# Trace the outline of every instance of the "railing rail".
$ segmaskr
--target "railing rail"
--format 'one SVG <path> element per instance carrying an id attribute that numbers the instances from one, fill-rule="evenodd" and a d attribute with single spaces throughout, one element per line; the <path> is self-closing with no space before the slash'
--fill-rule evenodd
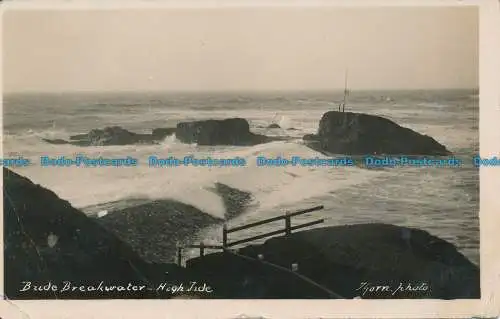
<path id="1" fill-rule="evenodd" d="M 291 213 L 286 213 L 286 214 L 282 216 L 278 216 L 262 220 L 244 225 L 236 227 L 230 229 L 226 229 L 226 233 L 230 233 L 262 225 L 284 219 L 290 218 L 296 216 L 323 209 L 325 207 L 322 205 L 318 206 L 317 206 L 307 209 L 306 209 Z"/>
<path id="2" fill-rule="evenodd" d="M 318 220 L 306 223 L 300 225 L 294 226 L 287 225 L 285 229 L 279 230 L 274 231 L 251 237 L 235 241 L 228 243 L 226 243 L 226 247 L 229 247 L 237 245 L 243 243 L 261 239 L 268 237 L 269 237 L 283 233 L 290 234 L 292 230 L 295 230 L 311 226 L 325 222 L 324 221 L 324 219 L 319 219 L 321 220 Z"/>
<path id="3" fill-rule="evenodd" d="M 203 242 L 199 244 L 188 245 L 183 247 L 178 245 L 177 256 L 177 262 L 181 266 L 182 258 L 182 252 L 183 248 L 199 248 L 199 256 L 204 256 L 206 249 L 210 249 L 221 250 L 225 252 L 253 262 L 259 262 L 264 265 L 290 273 L 311 285 L 321 290 L 331 298 L 343 298 L 339 295 L 298 272 L 299 264 L 292 264 L 291 269 L 263 260 L 264 256 L 260 255 L 258 259 L 238 253 L 229 248 L 236 245 L 276 235 L 284 233 L 286 236 L 291 234 L 295 230 L 323 223 L 325 219 L 321 219 L 294 226 L 291 225 L 291 218 L 300 215 L 323 209 L 325 207 L 321 205 L 283 215 L 266 219 L 240 226 L 228 229 L 226 224 L 224 224 L 222 236 L 222 245 L 208 245 Z M 274 222 L 280 220 L 285 220 L 285 228 L 239 240 L 228 242 L 228 234 L 258 226 Z"/>
<path id="4" fill-rule="evenodd" d="M 323 209 L 323 205 L 313 207 L 289 213 L 288 212 L 281 216 L 278 216 L 239 226 L 228 229 L 226 224 L 223 225 L 222 236 L 222 245 L 207 245 L 201 241 L 199 245 L 190 245 L 182 247 L 177 244 L 177 261 L 179 265 L 181 265 L 182 259 L 182 252 L 183 248 L 198 248 L 200 252 L 200 256 L 204 255 L 206 249 L 220 249 L 224 250 L 229 247 L 235 246 L 240 244 L 257 240 L 285 233 L 285 235 L 290 235 L 295 230 L 319 224 L 324 222 L 324 218 L 294 226 L 291 225 L 291 219 L 292 217 L 308 213 Z M 228 234 L 258 226 L 281 220 L 285 220 L 285 228 L 250 237 L 230 242 L 228 240 Z"/>
<path id="5" fill-rule="evenodd" d="M 292 217 L 304 214 L 323 209 L 325 207 L 322 205 L 290 213 L 287 213 L 281 216 L 278 216 L 262 220 L 244 225 L 228 229 L 227 224 L 224 224 L 223 228 L 222 241 L 222 247 L 228 247 L 243 243 L 268 237 L 284 233 L 287 235 L 290 235 L 292 231 L 298 229 L 325 222 L 323 219 L 308 223 L 296 226 L 291 227 L 291 219 Z M 274 222 L 281 220 L 285 220 L 285 228 L 282 230 L 278 230 L 245 239 L 239 240 L 232 242 L 228 242 L 228 234 L 231 233 L 255 227 Z"/>

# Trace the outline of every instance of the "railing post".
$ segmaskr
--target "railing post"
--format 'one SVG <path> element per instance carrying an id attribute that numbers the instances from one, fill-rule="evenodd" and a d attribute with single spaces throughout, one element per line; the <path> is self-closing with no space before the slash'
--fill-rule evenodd
<path id="1" fill-rule="evenodd" d="M 297 272 L 299 270 L 299 266 L 298 263 L 292 263 L 291 268 L 292 271 Z"/>
<path id="2" fill-rule="evenodd" d="M 180 267 L 181 266 L 182 260 L 182 248 L 178 243 L 177 246 L 177 263 Z"/>
<path id="3" fill-rule="evenodd" d="M 288 213 L 287 211 L 285 214 L 285 231 L 286 235 L 290 235 L 291 233 L 291 218 Z"/>
<path id="4" fill-rule="evenodd" d="M 204 246 L 204 242 L 202 242 L 204 241 L 200 242 L 200 249 L 199 247 L 200 251 L 200 256 L 204 256 L 204 251 L 205 247 Z"/>
<path id="5" fill-rule="evenodd" d="M 222 245 L 225 249 L 227 246 L 227 225 L 225 222 L 223 225 L 222 241 Z"/>

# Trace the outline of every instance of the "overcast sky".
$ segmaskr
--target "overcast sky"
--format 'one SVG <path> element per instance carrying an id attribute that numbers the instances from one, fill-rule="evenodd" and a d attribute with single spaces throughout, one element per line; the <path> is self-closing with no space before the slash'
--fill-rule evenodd
<path id="1" fill-rule="evenodd" d="M 3 43 L 4 47 L 4 91 L 136 90 L 290 90 L 329 89 L 344 88 L 344 69 L 349 68 L 349 87 L 356 89 L 478 88 L 478 12 L 476 8 L 429 8 L 271 8 L 182 9 L 102 11 L 9 11 L 4 13 Z"/>

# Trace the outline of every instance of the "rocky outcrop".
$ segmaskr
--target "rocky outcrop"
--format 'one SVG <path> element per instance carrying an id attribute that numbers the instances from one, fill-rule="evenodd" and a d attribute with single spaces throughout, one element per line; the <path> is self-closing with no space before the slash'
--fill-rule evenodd
<path id="1" fill-rule="evenodd" d="M 8 299 L 87 299 L 110 298 L 172 298 L 171 293 L 145 289 L 134 291 L 118 291 L 117 286 L 153 287 L 156 283 L 168 280 L 173 283 L 186 280 L 185 270 L 173 264 L 155 264 L 145 262 L 124 242 L 52 192 L 9 170 L 4 168 L 4 239 L 5 293 Z M 78 286 L 98 287 L 102 281 L 102 287 L 116 286 L 113 291 L 81 291 Z M 63 290 L 69 282 L 75 290 Z M 35 291 L 35 286 L 46 289 Z"/>
<path id="2" fill-rule="evenodd" d="M 215 253 L 188 260 L 187 265 L 188 271 L 202 274 L 205 281 L 218 292 L 219 298 L 230 299 L 342 299 L 342 296 L 338 295 L 334 292 L 311 283 L 302 279 L 292 272 L 267 264 L 262 263 L 258 258 L 249 258 L 228 252 L 223 253 Z"/>
<path id="3" fill-rule="evenodd" d="M 48 143 L 56 145 L 68 144 L 71 142 L 61 139 L 50 139 L 42 138 L 42 140 Z"/>
<path id="4" fill-rule="evenodd" d="M 175 262 L 177 243 L 181 243 L 187 238 L 203 228 L 218 223 L 222 223 L 222 220 L 209 215 L 192 206 L 171 200 L 158 200 L 143 204 L 113 211 L 98 219 L 97 222 L 108 230 L 115 234 L 122 240 L 133 248 L 138 253 L 140 257 L 149 262 L 162 263 L 166 263 Z"/>
<path id="5" fill-rule="evenodd" d="M 255 199 L 251 193 L 235 188 L 229 186 L 221 183 L 215 183 L 214 192 L 220 196 L 223 202 L 225 209 L 225 219 L 228 220 L 235 218 L 242 214 L 246 212 L 251 205 L 253 200 Z"/>
<path id="6" fill-rule="evenodd" d="M 140 134 L 129 131 L 118 126 L 114 126 L 110 127 L 106 127 L 103 129 L 94 129 L 85 134 L 79 134 L 70 136 L 70 140 L 68 141 L 60 139 L 42 139 L 45 141 L 52 144 L 69 144 L 79 146 L 101 146 L 120 145 L 143 144 L 152 144 L 157 143 L 169 134 L 165 134 L 166 130 L 173 130 L 171 129 L 155 129 L 152 134 Z"/>
<path id="7" fill-rule="evenodd" d="M 190 205 L 168 199 L 144 202 L 136 205 L 130 205 L 124 208 L 111 210 L 105 216 L 98 218 L 97 222 L 112 232 L 129 245 L 145 260 L 149 262 L 164 263 L 173 262 L 176 255 L 177 244 L 182 243 L 204 228 L 218 224 L 222 224 L 224 220 L 236 217 L 245 212 L 252 199 L 251 194 L 228 186 L 224 184 L 216 183 L 213 191 L 220 196 L 226 209 L 225 219 L 216 218 Z"/>
<path id="8" fill-rule="evenodd" d="M 152 130 L 152 135 L 154 139 L 163 139 L 168 136 L 172 135 L 176 133 L 176 128 L 156 128 Z"/>
<path id="9" fill-rule="evenodd" d="M 360 113 L 329 111 L 322 116 L 317 134 L 304 136 L 304 141 L 310 141 L 310 146 L 318 151 L 338 154 L 355 155 L 381 154 L 392 155 L 431 155 L 438 156 L 451 154 L 449 150 L 444 146 L 431 137 L 416 132 L 408 128 L 403 127 L 388 119 L 382 117 Z"/>
<path id="10" fill-rule="evenodd" d="M 206 120 L 190 122 L 182 122 L 177 125 L 176 130 L 176 138 L 184 143 L 196 143 L 199 145 L 232 145 L 241 146 L 254 145 L 271 141 L 271 138 L 261 135 L 255 134 L 250 131 L 250 127 L 248 121 L 242 118 L 228 118 L 230 119 L 218 120 Z"/>
<path id="11" fill-rule="evenodd" d="M 90 145 L 95 146 L 118 145 L 124 145 L 142 143 L 152 143 L 154 140 L 151 135 L 145 134 L 139 134 L 131 132 L 122 128 L 118 126 L 114 126 L 112 127 L 107 127 L 103 129 L 95 129 L 91 130 L 88 134 L 71 136 L 69 140 L 75 141 L 79 145 L 84 145 L 82 146 Z"/>
<path id="12" fill-rule="evenodd" d="M 306 141 L 318 141 L 320 140 L 318 135 L 314 134 L 307 134 L 303 136 L 303 140 Z"/>
<path id="13" fill-rule="evenodd" d="M 247 120 L 240 118 L 232 118 L 221 120 L 206 120 L 190 122 L 181 122 L 174 128 L 157 128 L 153 129 L 151 134 L 142 134 L 131 132 L 118 126 L 107 127 L 103 129 L 94 129 L 85 134 L 79 134 L 70 136 L 69 140 L 59 139 L 43 139 L 45 142 L 56 145 L 67 144 L 78 146 L 102 146 L 121 145 L 144 144 L 158 144 L 168 136 L 175 134 L 177 139 L 184 143 L 196 143 L 199 145 L 224 145 L 249 146 L 279 140 L 283 140 L 292 139 L 289 137 L 270 137 L 252 133 Z"/>
<path id="14" fill-rule="evenodd" d="M 267 128 L 269 129 L 272 129 L 281 128 L 279 124 L 275 123 L 270 124 Z"/>
<path id="15" fill-rule="evenodd" d="M 479 268 L 458 252 L 453 245 L 422 230 L 383 224 L 360 224 L 320 228 L 294 233 L 288 237 L 278 237 L 267 240 L 264 244 L 244 247 L 237 252 L 241 255 L 263 260 L 290 269 L 294 263 L 298 269 L 296 272 L 310 278 L 325 289 L 319 289 L 313 285 L 308 284 L 287 273 L 251 260 L 246 260 L 229 253 L 216 253 L 187 261 L 187 268 L 207 277 L 222 297 L 238 296 L 242 298 L 312 298 L 365 298 L 398 298 L 469 299 L 480 298 L 480 287 Z"/>

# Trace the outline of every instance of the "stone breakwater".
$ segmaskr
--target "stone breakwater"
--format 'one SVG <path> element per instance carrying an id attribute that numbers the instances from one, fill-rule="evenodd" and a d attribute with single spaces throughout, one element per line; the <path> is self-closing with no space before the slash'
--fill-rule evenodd
<path id="1" fill-rule="evenodd" d="M 52 144 L 69 144 L 77 146 L 101 146 L 122 145 L 145 144 L 159 144 L 168 136 L 175 134 L 178 141 L 188 144 L 209 145 L 224 145 L 247 146 L 260 144 L 278 140 L 289 139 L 282 137 L 271 137 L 251 132 L 249 123 L 246 119 L 240 118 L 229 118 L 225 119 L 211 119 L 196 121 L 178 123 L 175 128 L 153 128 L 150 134 L 137 133 L 129 131 L 119 126 L 111 126 L 100 129 L 93 129 L 87 133 L 69 136 L 69 140 L 59 139 L 42 139 L 46 142 Z"/>
<path id="2" fill-rule="evenodd" d="M 268 142 L 272 140 L 272 139 L 266 136 L 252 133 L 250 130 L 250 126 L 247 120 L 242 118 L 228 118 L 230 119 L 218 120 L 205 120 L 190 122 L 182 122 L 176 125 L 176 138 L 184 143 L 195 143 L 199 145 L 228 145 L 249 146 Z"/>

